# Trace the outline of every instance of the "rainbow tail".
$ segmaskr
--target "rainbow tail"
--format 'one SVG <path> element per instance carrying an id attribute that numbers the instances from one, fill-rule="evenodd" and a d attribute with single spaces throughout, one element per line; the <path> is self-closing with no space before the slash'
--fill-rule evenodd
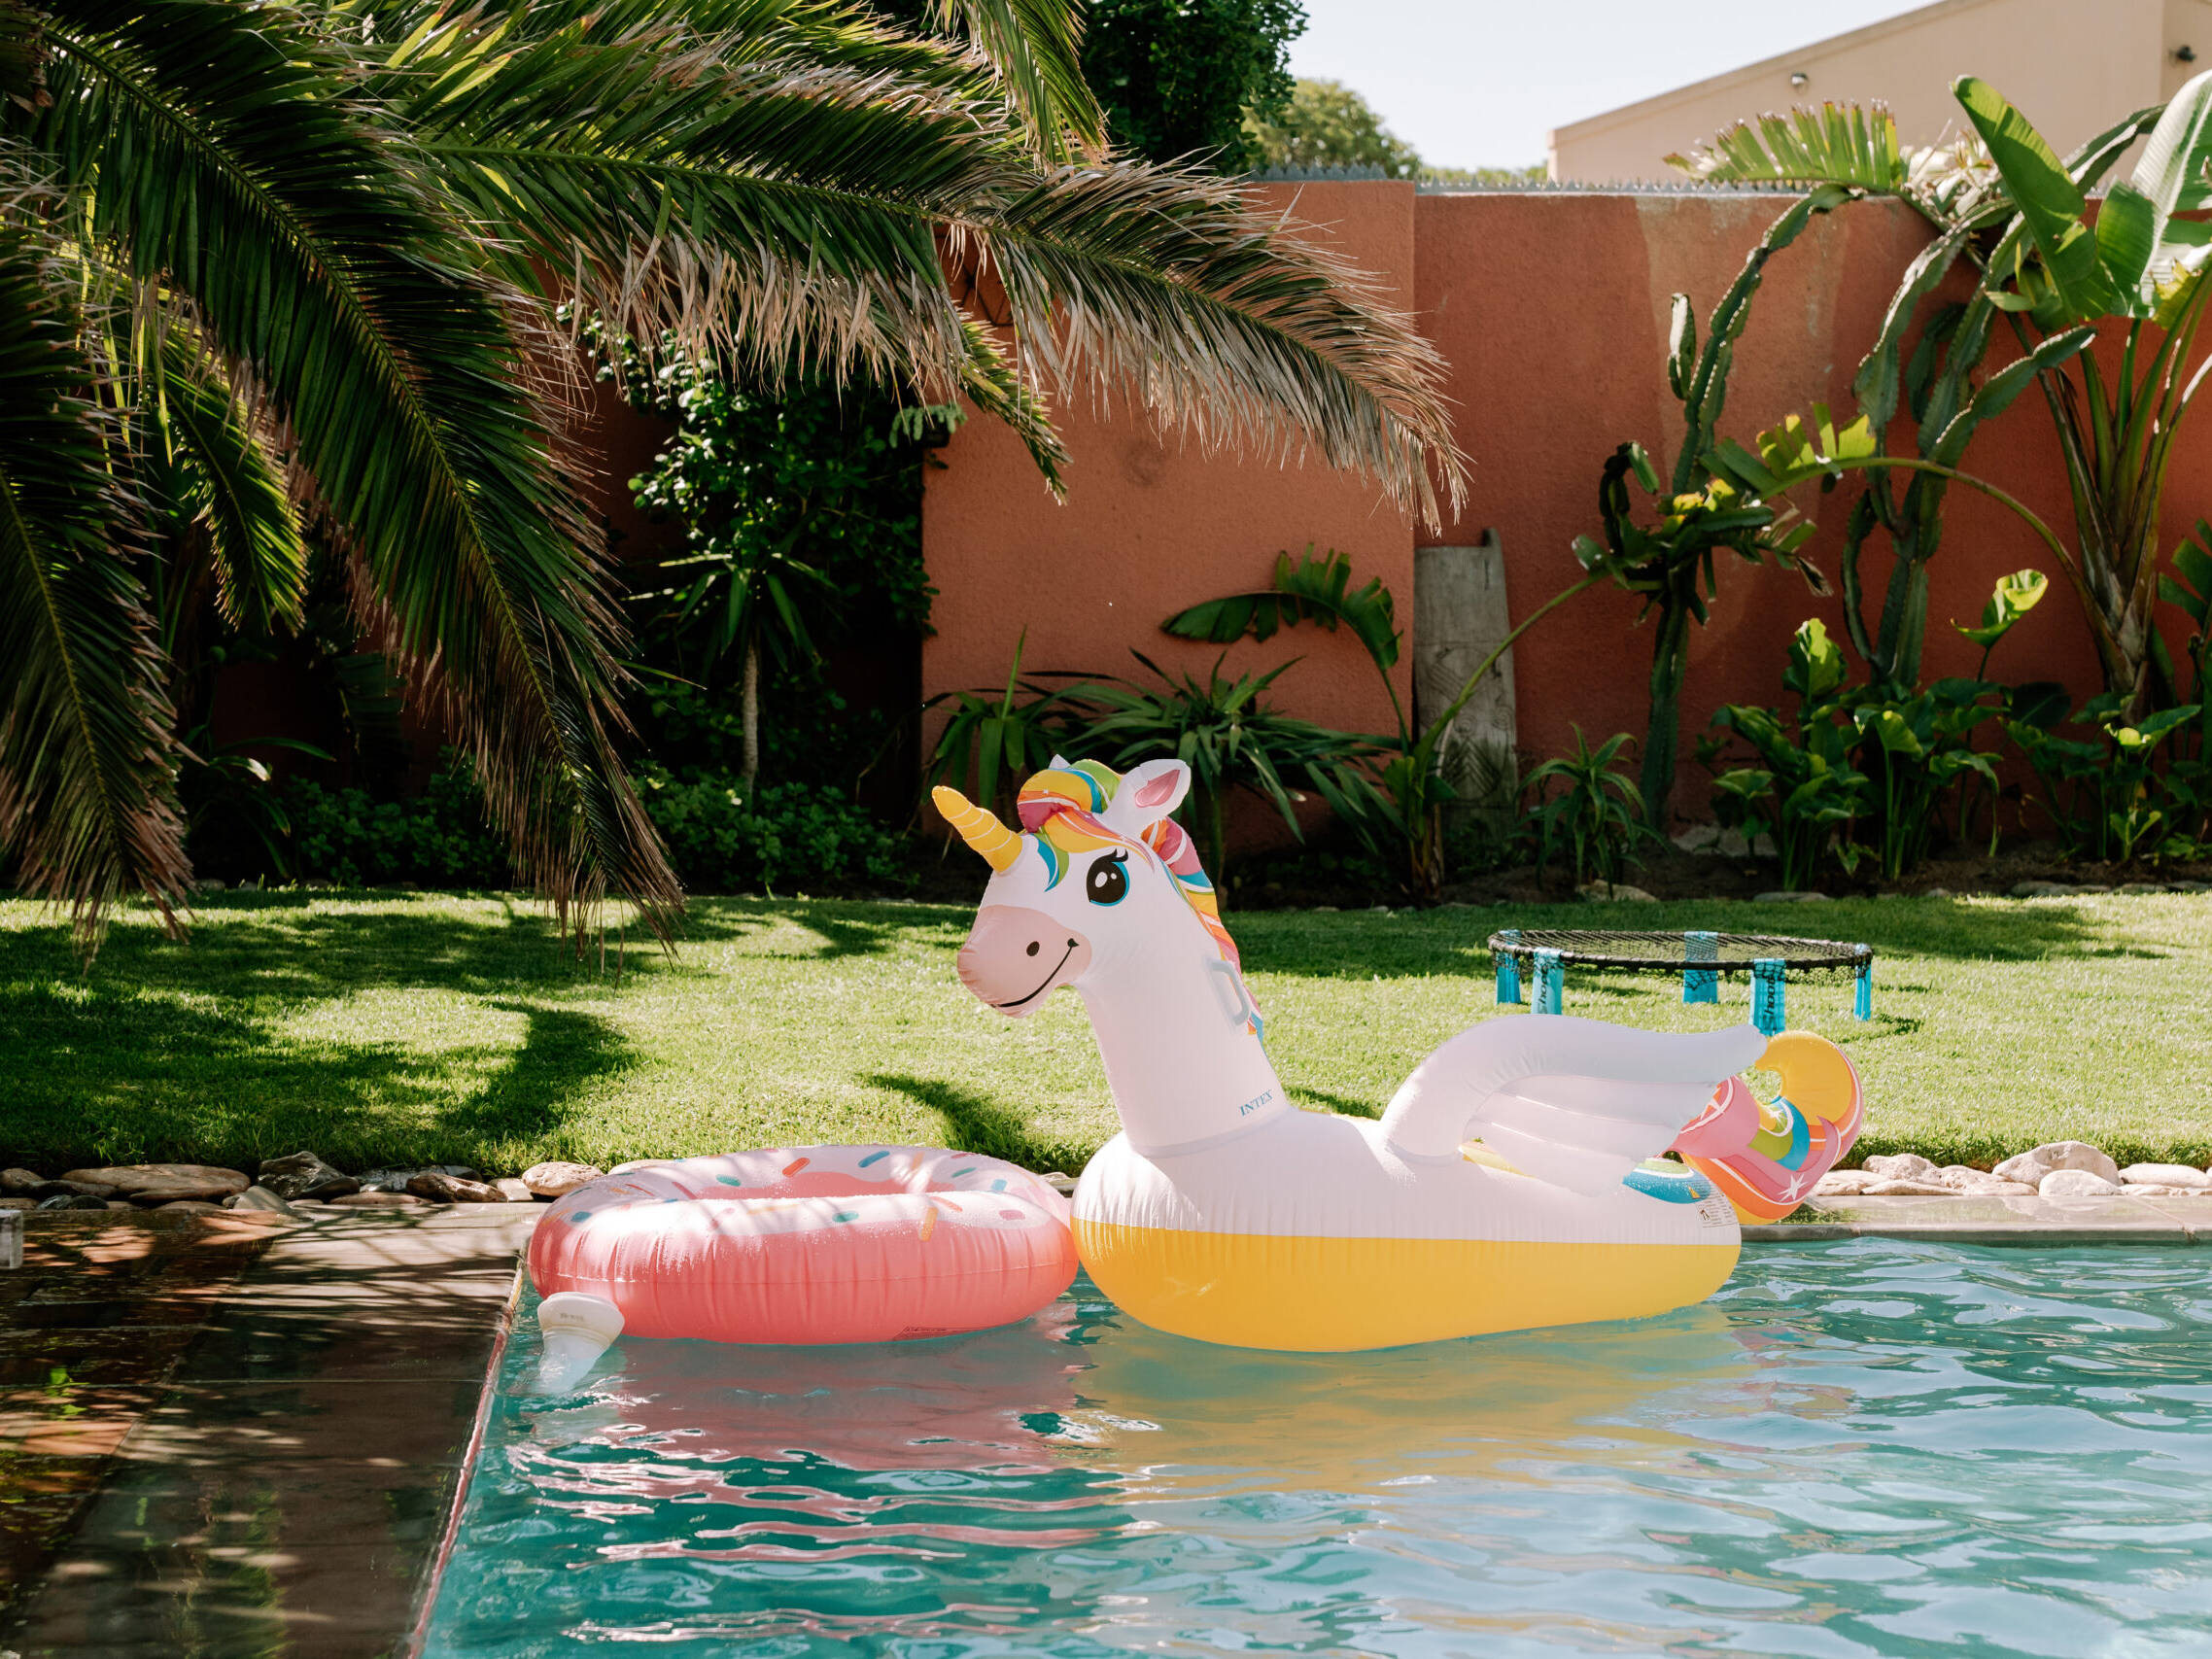
<path id="1" fill-rule="evenodd" d="M 1857 1073 L 1841 1050 L 1823 1038 L 1800 1031 L 1774 1036 L 1757 1065 L 1780 1074 L 1782 1094 L 1770 1106 L 1760 1104 L 1739 1076 L 1721 1085 L 1704 1113 L 1681 1131 L 1672 1148 L 1686 1163 L 1712 1181 L 1731 1202 L 1743 1224 L 1772 1223 L 1792 1212 L 1853 1145 L 1863 1120 L 1863 1093 Z"/>

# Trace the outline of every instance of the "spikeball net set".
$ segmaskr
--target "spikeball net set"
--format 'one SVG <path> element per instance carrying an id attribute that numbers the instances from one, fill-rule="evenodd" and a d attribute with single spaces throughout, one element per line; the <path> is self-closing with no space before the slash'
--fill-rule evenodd
<path id="1" fill-rule="evenodd" d="M 1487 943 L 1496 963 L 1498 1003 L 1518 1004 L 1532 1000 L 1524 985 L 1534 987 L 1533 1012 L 1545 1015 L 1563 1012 L 1565 970 L 1680 973 L 1684 1003 L 1716 1003 L 1722 976 L 1745 976 L 1752 982 L 1752 1022 L 1771 1036 L 1784 1029 L 1786 985 L 1789 977 L 1851 978 L 1855 983 L 1853 1013 L 1858 1020 L 1871 1020 L 1873 948 L 1866 944 L 1791 937 L 1706 932 L 1640 932 L 1503 929 L 1491 935 Z"/>

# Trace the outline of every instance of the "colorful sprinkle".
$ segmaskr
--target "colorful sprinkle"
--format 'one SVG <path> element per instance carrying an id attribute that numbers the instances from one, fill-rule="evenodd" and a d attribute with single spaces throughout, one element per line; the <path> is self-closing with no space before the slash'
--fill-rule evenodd
<path id="1" fill-rule="evenodd" d="M 812 1160 L 808 1158 L 802 1157 L 785 1166 L 781 1172 L 785 1176 L 793 1176 L 808 1166 Z"/>
<path id="2" fill-rule="evenodd" d="M 999 1218 L 1014 1221 L 1022 1221 L 1028 1219 L 1024 1211 L 1007 1209 L 998 1211 Z"/>
<path id="3" fill-rule="evenodd" d="M 890 1156 L 888 1149 L 878 1151 L 863 1158 L 858 1160 L 858 1167 L 865 1168 Z"/>
<path id="4" fill-rule="evenodd" d="M 935 1228 L 938 1213 L 933 1206 L 925 1209 L 920 1227 L 919 1237 L 922 1242 L 928 1242 Z"/>
<path id="5" fill-rule="evenodd" d="M 991 1182 L 990 1191 L 1003 1192 L 1007 1188 L 1008 1183 L 1005 1179 L 1001 1178 Z"/>
<path id="6" fill-rule="evenodd" d="M 593 1212 L 586 1210 L 570 1212 L 567 1219 L 571 1225 L 579 1226 L 590 1219 Z"/>
<path id="7" fill-rule="evenodd" d="M 841 1211 L 833 1214 L 832 1219 L 833 1223 L 848 1223 L 858 1219 L 858 1212 L 850 1211 Z"/>
<path id="8" fill-rule="evenodd" d="M 717 1182 L 722 1185 L 735 1188 L 743 1188 L 745 1184 L 741 1178 L 729 1175 L 723 1175 L 716 1178 Z"/>

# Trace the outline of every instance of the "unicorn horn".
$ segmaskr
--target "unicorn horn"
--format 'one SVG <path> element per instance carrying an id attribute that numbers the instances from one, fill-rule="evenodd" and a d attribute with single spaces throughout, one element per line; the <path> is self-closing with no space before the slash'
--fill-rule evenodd
<path id="1" fill-rule="evenodd" d="M 1012 867 L 1021 852 L 1021 838 L 1007 828 L 986 809 L 972 804 L 955 789 L 940 785 L 932 791 L 933 804 L 969 846 L 985 858 L 995 872 L 1004 872 Z"/>

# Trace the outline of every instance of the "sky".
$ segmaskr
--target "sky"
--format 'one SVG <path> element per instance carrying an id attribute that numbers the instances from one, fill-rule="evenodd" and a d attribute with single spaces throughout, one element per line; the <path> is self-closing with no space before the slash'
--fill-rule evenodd
<path id="1" fill-rule="evenodd" d="M 1926 0 L 1830 0 L 1818 7 L 1777 5 L 1774 0 L 1304 0 L 1309 27 L 1292 47 L 1292 71 L 1300 77 L 1337 80 L 1356 89 L 1428 163 L 1442 166 L 1517 165 L 1543 160 L 1551 128 L 1918 8 Z"/>

